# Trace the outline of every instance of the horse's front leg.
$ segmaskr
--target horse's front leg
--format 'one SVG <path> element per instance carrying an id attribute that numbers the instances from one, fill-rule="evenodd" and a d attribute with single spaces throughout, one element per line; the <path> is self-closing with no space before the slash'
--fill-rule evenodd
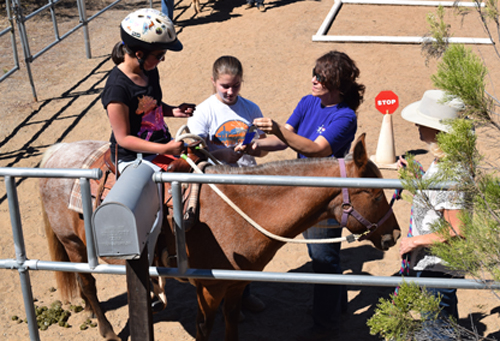
<path id="1" fill-rule="evenodd" d="M 152 292 L 151 294 L 152 298 L 152 302 L 155 303 L 153 309 L 153 313 L 155 313 L 165 309 L 167 305 L 167 297 L 165 291 L 165 289 L 166 281 L 164 277 L 153 277 L 151 278 L 152 288 Z M 161 301 L 161 306 L 157 306 L 157 303 L 160 303 Z M 160 301 L 156 301 L 154 300 L 159 299 Z"/>
<path id="2" fill-rule="evenodd" d="M 197 282 L 196 285 L 197 290 L 198 308 L 196 322 L 197 335 L 196 336 L 196 341 L 207 341 L 212 330 L 216 313 L 216 311 L 220 304 L 225 291 L 225 286 L 222 282 L 218 285 L 212 285 L 209 290 L 208 288 L 199 282 Z"/>
<path id="3" fill-rule="evenodd" d="M 224 299 L 223 311 L 225 322 L 225 341 L 237 341 L 239 337 L 238 332 L 238 326 L 240 315 L 242 296 L 244 289 L 247 284 L 246 282 L 238 282 L 235 285 L 230 287 L 226 292 Z"/>
<path id="4" fill-rule="evenodd" d="M 104 314 L 102 310 L 99 302 L 97 296 L 97 291 L 95 283 L 95 279 L 92 275 L 83 273 L 78 273 L 78 281 L 80 285 L 82 297 L 86 303 L 85 310 L 89 310 L 89 304 L 90 308 L 95 315 L 98 321 L 99 331 L 102 337 L 104 337 L 108 341 L 122 341 L 115 333 L 110 323 Z"/>

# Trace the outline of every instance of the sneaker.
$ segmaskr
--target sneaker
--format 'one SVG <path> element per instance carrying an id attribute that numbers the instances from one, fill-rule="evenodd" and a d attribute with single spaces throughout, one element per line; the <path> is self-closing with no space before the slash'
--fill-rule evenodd
<path id="1" fill-rule="evenodd" d="M 259 4 L 258 3 L 257 8 L 260 12 L 265 12 L 266 10 L 266 8 L 264 4 Z"/>
<path id="2" fill-rule="evenodd" d="M 247 3 L 244 5 L 244 9 L 249 9 L 253 7 L 254 7 L 254 3 Z"/>
<path id="3" fill-rule="evenodd" d="M 260 299 L 256 296 L 251 294 L 242 298 L 242 306 L 246 309 L 254 313 L 263 311 L 266 307 L 265 303 Z"/>

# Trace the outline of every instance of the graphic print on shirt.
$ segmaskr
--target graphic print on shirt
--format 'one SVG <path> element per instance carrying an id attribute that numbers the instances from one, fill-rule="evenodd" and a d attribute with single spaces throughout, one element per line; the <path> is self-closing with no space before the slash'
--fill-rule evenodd
<path id="1" fill-rule="evenodd" d="M 322 134 L 326 129 L 325 130 L 324 125 L 322 125 L 318 127 L 316 131 L 318 134 L 318 135 L 322 135 Z"/>
<path id="2" fill-rule="evenodd" d="M 154 132 L 161 131 L 166 134 L 166 127 L 164 122 L 164 118 L 162 110 L 162 106 L 157 106 L 157 101 L 153 98 L 149 96 L 144 96 L 141 98 L 139 98 L 139 102 L 136 114 L 140 115 L 144 114 L 141 123 L 141 127 L 137 135 L 149 141 Z"/>
<path id="3" fill-rule="evenodd" d="M 219 126 L 213 137 L 213 141 L 212 142 L 216 145 L 223 145 L 226 147 L 233 147 L 244 140 L 248 126 L 247 124 L 241 121 L 237 120 L 225 121 L 221 126 Z"/>

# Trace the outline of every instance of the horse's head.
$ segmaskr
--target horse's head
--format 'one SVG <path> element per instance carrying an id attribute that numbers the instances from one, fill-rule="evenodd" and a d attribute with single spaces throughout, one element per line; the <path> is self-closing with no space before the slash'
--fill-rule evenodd
<path id="1" fill-rule="evenodd" d="M 344 204 L 337 207 L 336 214 L 338 221 L 347 220 L 347 226 L 350 231 L 355 234 L 361 234 L 366 233 L 359 239 L 367 239 L 371 241 L 375 247 L 382 250 L 386 250 L 395 245 L 400 235 L 400 228 L 382 189 L 364 188 L 348 188 L 348 196 L 350 201 L 350 205 L 345 203 L 347 193 L 344 193 Z M 362 134 L 354 143 L 353 150 L 351 154 L 352 160 L 347 159 L 346 166 L 347 176 L 351 178 L 382 178 L 381 172 L 374 163 L 370 161 L 367 155 L 365 144 L 365 134 Z"/>
<path id="2" fill-rule="evenodd" d="M 197 164 L 201 161 L 205 161 L 207 159 L 206 155 L 201 152 L 197 147 L 203 142 L 201 141 L 196 141 L 186 146 L 186 155 Z M 179 158 L 170 164 L 167 169 L 168 172 L 176 172 L 187 173 L 192 171 L 191 166 L 183 158 Z"/>

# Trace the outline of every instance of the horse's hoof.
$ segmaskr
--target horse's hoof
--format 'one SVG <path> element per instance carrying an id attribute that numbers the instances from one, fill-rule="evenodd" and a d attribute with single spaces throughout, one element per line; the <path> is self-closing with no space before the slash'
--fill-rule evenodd
<path id="1" fill-rule="evenodd" d="M 151 307 L 153 315 L 154 314 L 158 313 L 162 311 L 166 308 L 166 305 L 159 299 L 156 300 L 151 302 Z"/>

